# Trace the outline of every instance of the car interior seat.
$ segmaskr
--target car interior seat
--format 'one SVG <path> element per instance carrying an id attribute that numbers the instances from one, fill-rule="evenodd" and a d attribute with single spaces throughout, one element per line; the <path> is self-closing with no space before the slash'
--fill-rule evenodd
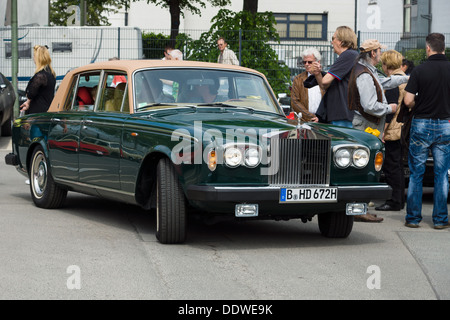
<path id="1" fill-rule="evenodd" d="M 77 95 L 77 99 L 78 105 L 82 106 L 85 105 L 93 105 L 94 103 L 94 101 L 91 95 L 90 90 L 86 87 L 80 87 L 78 90 Z"/>
<path id="2" fill-rule="evenodd" d="M 120 111 L 124 94 L 126 85 L 126 83 L 119 83 L 114 90 L 114 97 L 106 102 L 105 105 L 105 111 Z"/>

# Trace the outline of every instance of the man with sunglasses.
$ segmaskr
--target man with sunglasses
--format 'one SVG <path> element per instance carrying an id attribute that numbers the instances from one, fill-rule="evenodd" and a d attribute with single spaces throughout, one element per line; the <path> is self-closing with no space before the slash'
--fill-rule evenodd
<path id="1" fill-rule="evenodd" d="M 307 48 L 301 53 L 302 63 L 305 69 L 305 71 L 296 76 L 293 82 L 291 96 L 291 108 L 297 113 L 301 113 L 301 120 L 308 122 L 318 122 L 318 118 L 315 114 L 321 101 L 324 91 L 317 85 L 310 88 L 305 87 L 304 83 L 311 74 L 311 69 L 314 62 L 320 62 L 321 58 L 320 52 L 315 48 Z"/>

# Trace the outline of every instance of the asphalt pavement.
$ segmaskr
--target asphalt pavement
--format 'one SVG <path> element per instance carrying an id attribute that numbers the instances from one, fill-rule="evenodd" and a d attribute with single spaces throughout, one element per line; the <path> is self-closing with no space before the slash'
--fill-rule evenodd
<path id="1" fill-rule="evenodd" d="M 187 242 L 181 245 L 163 245 L 155 240 L 155 219 L 153 214 L 132 206 L 70 192 L 64 207 L 56 210 L 44 210 L 34 206 L 24 177 L 12 167 L 4 164 L 4 157 L 11 149 L 9 138 L 0 137 L 0 262 L 0 299 L 84 299 L 221 300 L 233 299 L 254 300 L 350 299 L 373 300 L 431 300 L 450 299 L 450 229 L 434 231 L 431 220 L 432 204 L 432 189 L 426 189 L 424 196 L 424 218 L 419 229 L 409 229 L 403 225 L 405 212 L 376 212 L 385 219 L 381 224 L 355 222 L 351 235 L 346 239 L 328 239 L 321 236 L 318 230 L 316 217 L 311 223 L 304 224 L 297 220 L 282 222 L 269 221 L 231 222 L 209 225 L 189 220 Z"/>

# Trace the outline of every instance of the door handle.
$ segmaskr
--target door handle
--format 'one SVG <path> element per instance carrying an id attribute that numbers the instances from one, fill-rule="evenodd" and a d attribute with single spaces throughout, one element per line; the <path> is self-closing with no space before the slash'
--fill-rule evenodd
<path id="1" fill-rule="evenodd" d="M 83 123 L 82 129 L 86 129 L 89 128 L 85 125 L 87 124 L 91 124 L 94 122 L 91 120 L 84 120 L 82 121 Z"/>

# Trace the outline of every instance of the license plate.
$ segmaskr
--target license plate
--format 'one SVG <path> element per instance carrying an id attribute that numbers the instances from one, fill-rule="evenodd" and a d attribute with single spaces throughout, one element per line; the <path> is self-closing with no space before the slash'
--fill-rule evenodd
<path id="1" fill-rule="evenodd" d="M 319 203 L 328 202 L 337 202 L 337 188 L 281 188 L 280 193 L 280 203 L 304 203 L 321 202 Z"/>

